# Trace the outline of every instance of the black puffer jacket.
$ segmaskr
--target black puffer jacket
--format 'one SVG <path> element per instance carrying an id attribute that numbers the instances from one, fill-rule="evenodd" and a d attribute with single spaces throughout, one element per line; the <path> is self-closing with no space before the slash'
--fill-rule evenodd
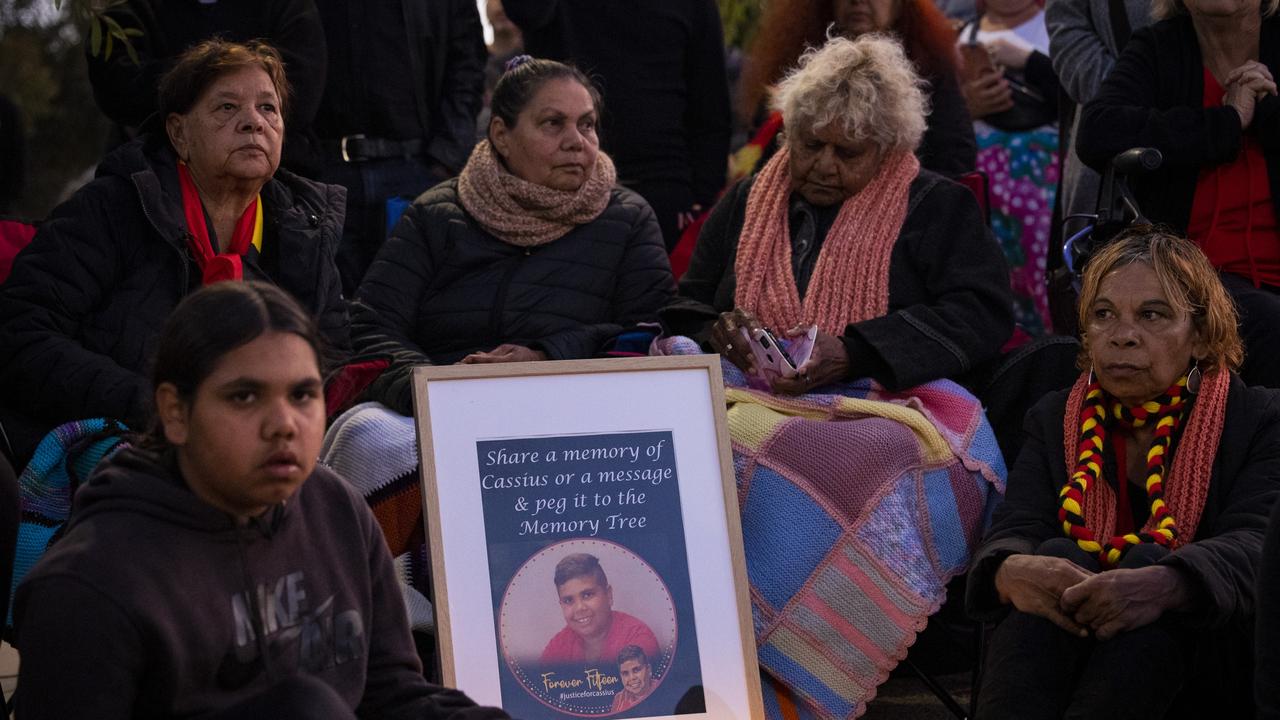
<path id="1" fill-rule="evenodd" d="M 0 289 L 0 418 L 19 464 L 23 463 L 42 435 L 60 423 L 89 417 L 112 416 L 138 428 L 146 420 L 151 401 L 147 370 L 159 333 L 169 313 L 185 295 L 201 286 L 199 268 L 189 256 L 175 157 L 164 138 L 144 137 L 119 148 L 101 163 L 96 179 L 55 210 L 31 243 L 16 259 L 11 276 Z M 317 315 L 325 338 L 339 349 L 348 346 L 348 319 L 333 258 L 342 226 L 345 189 L 318 184 L 282 170 L 261 191 L 264 213 L 264 247 L 258 260 L 245 262 L 244 277 L 273 282 L 292 294 L 307 309 Z"/>
<path id="2" fill-rule="evenodd" d="M 900 389 L 948 377 L 969 387 L 977 384 L 982 366 L 995 358 L 1014 327 L 1006 261 L 985 225 L 975 199 L 966 188 L 924 169 L 910 184 L 907 212 L 890 256 L 888 311 L 887 315 L 848 325 L 841 338 L 849 355 L 851 377 L 871 377 L 889 388 Z M 689 336 L 704 343 L 719 313 L 735 308 L 737 251 L 753 177 L 731 187 L 713 210 L 703 228 L 687 272 L 680 280 L 680 299 L 662 312 L 662 322 L 669 333 Z"/>
<path id="3" fill-rule="evenodd" d="M 406 415 L 411 412 L 410 370 L 415 364 L 452 364 L 472 352 L 487 351 L 505 342 L 543 350 L 551 359 L 577 359 L 596 355 L 603 343 L 629 324 L 656 320 L 657 311 L 675 295 L 675 286 L 656 218 L 642 197 L 621 187 L 614 187 L 609 204 L 600 216 L 546 245 L 530 248 L 513 246 L 490 235 L 459 203 L 456 178 L 430 189 L 408 209 L 366 274 L 353 309 L 353 337 L 358 356 L 389 358 L 393 365 L 371 385 L 366 395 Z"/>

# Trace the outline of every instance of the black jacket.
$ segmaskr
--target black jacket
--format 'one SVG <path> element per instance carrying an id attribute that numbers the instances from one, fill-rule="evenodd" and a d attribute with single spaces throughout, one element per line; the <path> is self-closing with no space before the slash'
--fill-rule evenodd
<path id="1" fill-rule="evenodd" d="M 1270 510 L 1280 490 L 1280 391 L 1247 386 L 1233 375 L 1228 395 L 1224 425 L 1210 480 L 1209 491 L 1194 541 L 1183 546 L 1159 563 L 1181 568 L 1193 582 L 1197 600 L 1186 622 L 1201 628 L 1252 630 L 1258 562 Z M 1059 492 L 1068 479 L 1063 446 L 1064 415 L 1069 391 L 1058 391 L 1043 398 L 1028 414 L 1025 426 L 1027 440 L 1009 475 L 1004 501 L 997 509 L 983 543 L 974 556 L 968 582 L 967 605 L 972 616 L 996 618 L 1004 611 L 994 596 L 994 577 L 1000 561 L 1011 554 L 1031 553 L 1044 541 L 1062 535 L 1057 519 Z"/>
<path id="2" fill-rule="evenodd" d="M 1233 374 L 1227 398 L 1224 424 L 1210 479 L 1209 490 L 1194 540 L 1158 562 L 1181 570 L 1192 583 L 1193 606 L 1178 613 L 1179 625 L 1188 629 L 1190 672 L 1179 674 L 1186 678 L 1169 718 L 1252 717 L 1252 639 L 1257 601 L 1255 591 L 1263 581 L 1258 569 L 1269 515 L 1280 491 L 1280 391 L 1248 386 Z M 1060 490 L 1068 478 L 1063 443 L 1065 405 L 1070 391 L 1058 391 L 1043 398 L 1026 416 L 1026 441 L 1010 472 L 1004 501 L 996 510 L 986 537 L 972 559 L 966 590 L 966 608 L 974 619 L 994 621 L 1008 611 L 995 594 L 994 581 L 1000 562 L 1010 554 L 1033 552 L 1045 540 L 1063 536 L 1057 520 Z"/>
<path id="3" fill-rule="evenodd" d="M 129 0 L 105 13 L 123 28 L 142 31 L 130 40 L 139 59 L 136 64 L 117 39 L 107 57 L 105 35 L 101 52 L 95 53 L 91 42 L 85 42 L 89 74 L 97 104 L 110 119 L 123 126 L 137 127 L 157 110 L 159 80 L 184 50 L 200 41 L 217 36 L 240 43 L 254 39 L 266 40 L 282 54 L 291 91 L 287 117 L 283 164 L 296 172 L 307 173 L 311 166 L 310 128 L 325 88 L 326 56 L 325 38 L 314 0 L 260 0 L 256 2 L 229 2 L 203 3 L 196 0 Z"/>
<path id="4" fill-rule="evenodd" d="M 507 717 L 498 709 L 476 707 L 463 693 L 429 684 L 422 676 L 393 563 L 375 519 L 364 500 L 331 471 L 318 466 L 293 497 L 245 525 L 199 499 L 184 485 L 173 458 L 127 449 L 106 463 L 77 494 L 67 532 L 45 555 L 18 589 L 15 606 L 16 642 L 22 653 L 20 715 L 25 718 L 104 719 L 198 717 L 238 704 L 292 674 L 307 674 L 332 688 L 359 717 L 411 720 L 477 720 Z"/>
<path id="5" fill-rule="evenodd" d="M 55 210 L 16 260 L 9 278 L 0 289 L 0 416 L 20 464 L 45 432 L 67 421 L 103 416 L 122 420 L 140 430 L 152 401 L 146 374 L 156 341 L 167 316 L 183 297 L 201 286 L 199 268 L 189 254 L 175 158 L 165 139 L 151 136 L 124 145 L 104 160 L 95 179 Z M 317 316 L 325 340 L 339 349 L 348 347 L 348 319 L 333 258 L 342 226 L 345 189 L 314 183 L 282 170 L 263 187 L 264 244 L 260 262 L 245 263 L 245 278 L 275 282 Z"/>
<path id="6" fill-rule="evenodd" d="M 543 350 L 551 360 L 593 357 L 606 341 L 630 324 L 656 320 L 657 311 L 674 296 L 674 282 L 656 220 L 650 207 L 632 191 L 615 186 L 608 206 L 598 218 L 541 247 L 521 248 L 499 240 L 482 228 L 460 205 L 455 178 L 428 191 L 408 209 L 366 274 L 353 309 L 353 336 L 358 356 L 391 358 L 393 364 L 369 387 L 368 396 L 405 415 L 412 411 L 410 373 L 414 364 L 450 364 L 475 351 L 486 351 L 506 342 Z"/>
<path id="7" fill-rule="evenodd" d="M 1007 266 L 1002 252 L 990 234 L 970 190 L 923 169 L 910 186 L 906 217 L 889 261 L 889 312 L 886 316 L 848 325 L 843 336 L 853 377 L 871 377 L 889 388 L 900 389 L 941 378 L 962 379 L 980 365 L 996 357 L 1014 328 Z M 666 330 L 702 341 L 719 313 L 733 309 L 736 288 L 735 259 L 752 177 L 730 189 L 713 211 L 702 230 L 689 267 L 680 282 L 680 300 L 661 313 Z"/>
<path id="8" fill-rule="evenodd" d="M 1129 183 L 1144 214 L 1153 221 L 1168 224 L 1184 234 L 1189 220 L 1199 173 L 1204 168 L 1234 162 L 1241 151 L 1243 133 L 1238 113 L 1231 107 L 1203 108 L 1203 60 L 1190 16 L 1179 16 L 1135 31 L 1094 100 L 1084 106 L 1076 148 L 1082 160 L 1101 172 L 1115 155 L 1134 147 L 1156 147 L 1164 156 L 1163 166 L 1156 172 L 1131 178 Z M 1250 130 L 1262 145 L 1270 181 L 1272 200 L 1280 213 L 1280 98 L 1269 94 L 1257 103 Z M 1260 61 L 1280 77 L 1280 18 L 1273 17 L 1262 20 L 1260 43 Z"/>
<path id="9" fill-rule="evenodd" d="M 945 71 L 928 78 L 928 94 L 931 110 L 926 119 L 927 126 L 916 154 L 924 168 L 948 177 L 955 177 L 975 170 L 977 149 L 972 120 L 954 72 Z"/>

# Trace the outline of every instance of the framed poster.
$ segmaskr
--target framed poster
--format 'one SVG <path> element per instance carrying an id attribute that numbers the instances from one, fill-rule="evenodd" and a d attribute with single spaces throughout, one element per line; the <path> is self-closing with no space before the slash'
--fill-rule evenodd
<path id="1" fill-rule="evenodd" d="M 763 714 L 719 361 L 711 355 L 417 368 L 413 380 L 441 664 L 445 683 L 523 719 L 705 717 L 720 720 L 762 720 Z"/>

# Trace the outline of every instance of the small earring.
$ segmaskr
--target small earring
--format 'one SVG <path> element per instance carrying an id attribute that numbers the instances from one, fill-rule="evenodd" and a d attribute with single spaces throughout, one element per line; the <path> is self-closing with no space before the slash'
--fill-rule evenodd
<path id="1" fill-rule="evenodd" d="M 1202 373 L 1199 367 L 1199 361 L 1196 359 L 1193 367 L 1187 376 L 1186 388 L 1189 393 L 1194 395 L 1199 393 L 1202 381 Z"/>

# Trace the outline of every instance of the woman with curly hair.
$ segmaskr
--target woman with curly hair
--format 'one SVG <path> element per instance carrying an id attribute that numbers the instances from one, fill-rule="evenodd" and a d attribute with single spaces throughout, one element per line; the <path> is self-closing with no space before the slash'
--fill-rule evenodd
<path id="1" fill-rule="evenodd" d="M 888 33 L 900 41 L 916 71 L 928 83 L 927 98 L 930 107 L 925 134 L 916 154 L 924 168 L 952 177 L 974 170 L 976 159 L 976 146 L 972 124 L 956 77 L 956 34 L 943 14 L 928 0 L 769 0 L 758 26 L 769 30 L 759 33 L 752 47 L 742 76 L 739 111 L 749 119 L 761 114 L 771 87 L 795 64 L 806 47 L 823 46 L 830 33 L 852 39 L 870 32 Z M 773 141 L 781 125 L 781 116 L 776 112 L 766 117 L 752 145 L 771 153 L 775 146 Z M 748 150 L 749 158 L 735 158 L 735 180 L 751 172 L 761 160 L 759 153 Z"/>

